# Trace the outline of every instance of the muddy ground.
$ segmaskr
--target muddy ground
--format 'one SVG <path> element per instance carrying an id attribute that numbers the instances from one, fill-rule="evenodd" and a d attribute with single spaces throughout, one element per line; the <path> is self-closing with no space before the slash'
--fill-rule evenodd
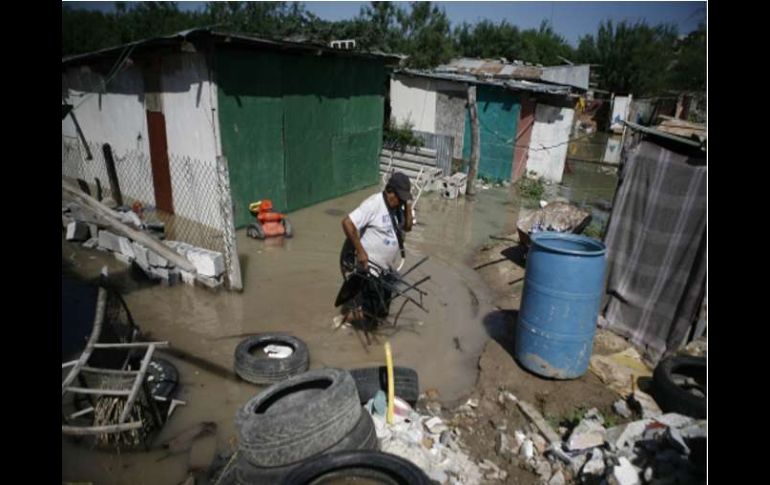
<path id="1" fill-rule="evenodd" d="M 189 403 L 177 409 L 147 453 L 126 452 L 116 455 L 75 445 L 68 439 L 62 439 L 62 476 L 65 481 L 92 481 L 96 483 L 181 483 L 190 465 L 189 452 L 168 456 L 159 447 L 163 441 L 206 420 L 217 424 L 216 447 L 223 451 L 233 447 L 235 434 L 233 424 L 236 409 L 261 389 L 238 379 L 233 371 L 234 348 L 245 336 L 262 332 L 290 332 L 306 342 L 310 350 L 311 368 L 331 367 L 352 368 L 383 364 L 384 360 L 383 342 L 390 340 L 396 364 L 417 369 L 422 387 L 438 389 L 446 403 L 456 403 L 467 397 L 476 380 L 478 359 L 489 337 L 483 321 L 496 310 L 481 277 L 467 263 L 474 250 L 492 234 L 511 229 L 519 208 L 510 190 L 500 188 L 483 191 L 476 200 L 443 200 L 433 193 L 421 198 L 418 208 L 418 223 L 407 239 L 407 268 L 427 253 L 431 259 L 409 276 L 415 281 L 427 275 L 432 279 L 422 286 L 429 294 L 425 299 L 426 312 L 407 304 L 395 328 L 385 329 L 367 345 L 361 335 L 349 329 L 332 330 L 333 319 L 339 312 L 332 305 L 341 282 L 337 257 L 344 238 L 340 225 L 342 217 L 378 188 L 372 187 L 292 213 L 290 217 L 296 232 L 294 239 L 279 238 L 262 242 L 247 238 L 242 230 L 237 234 L 245 291 L 233 293 L 183 285 L 167 287 L 146 280 L 108 254 L 62 240 L 62 272 L 80 280 L 93 281 L 107 265 L 111 280 L 120 290 L 133 317 L 147 338 L 170 341 L 171 347 L 162 354 L 178 366 L 181 377 L 179 398 Z"/>
<path id="2" fill-rule="evenodd" d="M 187 449 L 171 455 L 159 445 L 166 440 L 205 421 L 215 423 L 214 448 L 224 454 L 235 447 L 234 411 L 261 389 L 238 379 L 232 369 L 234 349 L 240 340 L 250 334 L 275 331 L 289 332 L 307 341 L 311 355 L 311 368 L 381 365 L 384 359 L 381 343 L 390 339 L 396 364 L 416 368 L 422 390 L 433 390 L 447 417 L 468 430 L 462 438 L 476 459 L 491 459 L 510 473 L 507 483 L 537 483 L 535 474 L 498 459 L 494 450 L 496 427 L 505 421 L 511 433 L 526 423 L 516 408 L 497 403 L 501 387 L 538 406 L 548 420 L 558 425 L 582 408 L 598 407 L 604 412 L 617 397 L 590 374 L 573 381 L 547 381 L 522 370 L 511 357 L 513 331 L 520 299 L 524 272 L 513 231 L 523 205 L 512 189 L 500 187 L 480 190 L 476 199 L 443 200 L 434 194 L 423 196 L 418 205 L 417 224 L 407 239 L 407 267 L 426 254 L 431 260 L 413 273 L 415 280 L 428 275 L 432 278 L 424 287 L 430 294 L 426 301 L 427 313 L 408 305 L 395 330 L 384 331 L 372 345 L 364 345 L 360 336 L 348 329 L 332 330 L 332 318 L 338 313 L 332 304 L 341 283 L 337 261 L 343 237 L 339 221 L 377 187 L 372 187 L 289 214 L 297 236 L 259 242 L 247 238 L 243 230 L 237 233 L 245 292 L 231 293 L 181 285 L 166 287 L 139 278 L 110 255 L 62 240 L 62 272 L 92 282 L 104 265 L 110 269 L 111 281 L 120 288 L 135 320 L 149 338 L 171 341 L 171 349 L 163 354 L 178 367 L 181 377 L 179 398 L 189 403 L 179 408 L 151 445 L 150 452 L 123 452 L 119 454 L 89 449 L 62 438 L 62 481 L 89 481 L 100 484 L 181 483 L 201 452 Z M 450 411 L 471 397 L 481 398 L 475 417 L 458 416 Z M 603 177 L 591 175 L 588 184 L 610 186 Z M 595 351 L 609 353 L 620 349 L 597 344 Z"/>
<path id="3" fill-rule="evenodd" d="M 507 390 L 520 400 L 533 404 L 542 414 L 552 427 L 563 434 L 573 427 L 587 409 L 596 408 L 606 417 L 618 424 L 626 421 L 612 412 L 612 404 L 621 397 L 608 388 L 590 371 L 577 380 L 554 380 L 542 378 L 523 369 L 513 358 L 515 327 L 523 288 L 524 268 L 524 250 L 518 243 L 518 237 L 514 232 L 495 236 L 477 252 L 471 262 L 493 296 L 494 311 L 485 318 L 484 324 L 491 338 L 486 344 L 478 363 L 479 375 L 470 398 L 478 399 L 478 407 L 470 414 L 453 406 L 444 409 L 442 417 L 461 431 L 461 437 L 470 454 L 477 460 L 488 459 L 507 472 L 508 476 L 502 483 L 519 484 L 531 484 L 542 483 L 541 478 L 517 458 L 503 458 L 496 451 L 497 436 L 501 430 L 512 437 L 516 430 L 530 431 L 530 423 L 516 405 L 499 397 Z M 629 346 L 624 340 L 607 331 L 599 330 L 594 342 L 594 354 L 606 355 L 623 350 Z M 431 406 L 429 398 L 419 406 Z"/>

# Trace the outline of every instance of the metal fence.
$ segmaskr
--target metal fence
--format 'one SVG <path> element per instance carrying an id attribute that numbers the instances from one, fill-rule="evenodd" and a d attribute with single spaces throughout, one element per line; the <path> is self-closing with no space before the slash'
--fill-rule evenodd
<path id="1" fill-rule="evenodd" d="M 233 264 L 238 265 L 232 230 L 232 212 L 222 201 L 230 200 L 228 175 L 225 162 L 224 171 L 217 160 L 200 160 L 192 157 L 170 154 L 169 159 L 173 213 L 157 209 L 151 161 L 148 154 L 138 150 L 131 150 L 121 153 L 112 153 L 124 205 L 138 208 L 145 223 L 155 221 L 164 222 L 166 239 L 182 241 L 192 245 L 220 252 L 224 254 L 232 285 Z M 102 197 L 114 197 L 111 191 L 102 144 L 90 143 L 87 151 L 80 140 L 62 136 L 62 176 L 74 180 L 81 179 L 89 185 L 92 195 L 96 196 L 100 185 Z"/>
<path id="2" fill-rule="evenodd" d="M 444 176 L 451 175 L 454 141 L 454 137 L 450 136 L 419 131 L 412 132 L 424 142 L 424 148 L 431 149 L 437 151 L 437 166 L 442 169 Z"/>

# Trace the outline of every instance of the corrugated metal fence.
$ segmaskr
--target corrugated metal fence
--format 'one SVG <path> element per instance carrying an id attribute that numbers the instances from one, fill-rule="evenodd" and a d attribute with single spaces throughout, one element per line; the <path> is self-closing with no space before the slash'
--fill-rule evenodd
<path id="1" fill-rule="evenodd" d="M 424 148 L 436 151 L 437 163 L 437 167 L 441 168 L 445 176 L 451 175 L 452 163 L 452 158 L 454 142 L 454 137 L 451 136 L 419 131 L 413 131 L 414 135 L 418 136 L 424 142 Z"/>

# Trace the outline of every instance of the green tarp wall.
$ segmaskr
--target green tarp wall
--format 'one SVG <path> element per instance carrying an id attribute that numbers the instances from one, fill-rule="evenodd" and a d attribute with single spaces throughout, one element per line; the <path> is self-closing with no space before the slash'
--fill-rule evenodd
<path id="1" fill-rule="evenodd" d="M 382 141 L 383 105 L 387 80 L 384 65 L 378 61 L 328 56 L 313 56 L 253 50 L 218 49 L 216 59 L 220 127 L 223 153 L 228 158 L 236 227 L 243 227 L 254 219 L 248 212 L 248 203 L 269 197 L 278 211 L 291 211 L 377 183 L 379 156 Z"/>

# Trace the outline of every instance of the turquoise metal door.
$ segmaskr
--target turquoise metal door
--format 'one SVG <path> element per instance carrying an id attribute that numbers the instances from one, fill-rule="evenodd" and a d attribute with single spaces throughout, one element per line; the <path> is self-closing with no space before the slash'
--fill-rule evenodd
<path id="1" fill-rule="evenodd" d="M 477 104 L 479 120 L 480 143 L 481 147 L 480 151 L 479 176 L 495 180 L 511 180 L 515 141 L 521 107 L 518 97 L 502 89 L 485 86 L 477 86 Z M 466 160 L 470 160 L 471 134 L 470 117 L 466 110 L 466 119 L 464 137 L 463 155 Z"/>

